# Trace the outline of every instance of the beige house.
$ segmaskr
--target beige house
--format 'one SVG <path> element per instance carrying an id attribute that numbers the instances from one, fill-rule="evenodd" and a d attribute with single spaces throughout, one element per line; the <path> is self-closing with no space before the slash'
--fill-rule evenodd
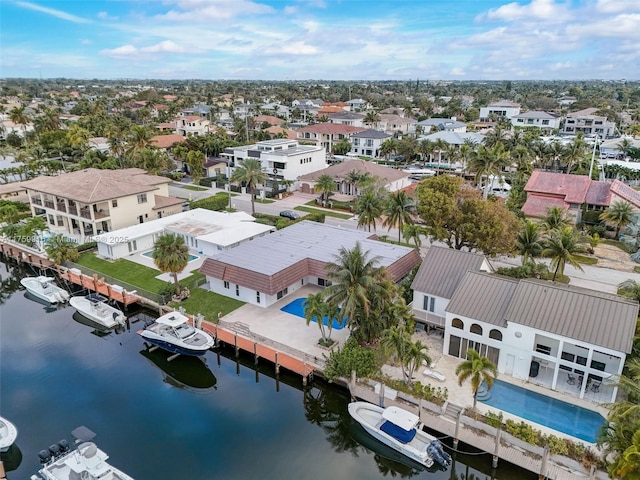
<path id="1" fill-rule="evenodd" d="M 168 195 L 168 184 L 172 181 L 168 178 L 147 174 L 143 169 L 133 168 L 118 170 L 103 170 L 91 168 L 53 177 L 44 176 L 20 183 L 26 189 L 33 216 L 44 216 L 52 232 L 65 234 L 79 242 L 89 241 L 89 237 L 177 213 L 182 211 L 182 200 Z"/>
<path id="2" fill-rule="evenodd" d="M 13 201 L 17 201 L 28 202 L 27 192 L 25 188 L 21 184 L 17 182 L 12 182 L 14 183 L 0 184 L 0 199 L 8 200 Z"/>

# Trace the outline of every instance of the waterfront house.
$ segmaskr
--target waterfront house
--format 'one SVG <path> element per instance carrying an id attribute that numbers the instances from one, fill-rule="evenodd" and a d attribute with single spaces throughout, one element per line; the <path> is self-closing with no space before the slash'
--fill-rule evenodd
<path id="1" fill-rule="evenodd" d="M 252 240 L 271 232 L 275 227 L 267 225 L 256 223 L 254 217 L 244 212 L 224 212 L 207 210 L 198 208 L 141 224 L 134 225 L 95 237 L 99 255 L 112 260 L 149 251 L 158 237 L 164 233 L 173 233 L 184 237 L 185 243 L 193 254 L 208 255 L 214 255 L 221 251 L 234 247 L 245 241 Z"/>
<path id="2" fill-rule="evenodd" d="M 605 117 L 596 114 L 598 108 L 589 108 L 567 114 L 562 129 L 562 133 L 574 135 L 580 133 L 589 136 L 597 136 L 601 139 L 610 137 L 614 135 L 616 130 L 616 124 Z"/>
<path id="3" fill-rule="evenodd" d="M 386 133 L 379 130 L 369 129 L 364 131 L 353 134 L 350 138 L 351 148 L 350 152 L 356 155 L 361 155 L 374 158 L 380 158 L 380 148 L 382 143 L 386 140 L 392 138 L 392 135 Z"/>
<path id="4" fill-rule="evenodd" d="M 519 280 L 482 272 L 468 271 L 461 281 L 446 308 L 445 332 L 443 354 L 464 359 L 469 348 L 473 348 L 496 364 L 499 373 L 599 403 L 612 402 L 616 400 L 617 388 L 611 380 L 622 373 L 626 355 L 630 354 L 640 305 L 619 296 L 547 281 L 531 279 Z"/>
<path id="5" fill-rule="evenodd" d="M 471 271 L 475 272 L 482 271 L 489 272 L 493 271 L 486 257 L 482 254 L 435 246 L 430 246 L 415 276 L 411 286 L 413 293 L 412 310 L 416 323 L 418 329 L 445 328 L 445 310 L 447 306 L 467 272 Z"/>
<path id="6" fill-rule="evenodd" d="M 327 114 L 328 120 L 331 123 L 363 128 L 365 126 L 363 122 L 366 115 L 362 114 L 353 112 L 342 111 Z"/>
<path id="7" fill-rule="evenodd" d="M 90 168 L 52 177 L 42 176 L 20 183 L 26 188 L 33 216 L 43 216 L 52 232 L 65 234 L 81 242 L 88 241 L 91 236 L 181 212 L 183 200 L 168 195 L 169 178 L 147 174 L 143 169 L 135 168 L 108 170 Z"/>
<path id="8" fill-rule="evenodd" d="M 303 175 L 298 178 L 300 190 L 304 193 L 311 193 L 317 180 L 323 175 L 328 175 L 332 177 L 336 183 L 336 193 L 351 196 L 355 196 L 359 194 L 358 182 L 354 181 L 354 177 L 366 175 L 377 179 L 378 183 L 390 192 L 395 192 L 408 186 L 412 183 L 409 177 L 409 173 L 372 162 L 358 159 L 352 159 L 337 163 L 309 174 Z"/>
<path id="9" fill-rule="evenodd" d="M 542 111 L 529 111 L 514 116 L 510 119 L 512 127 L 531 128 L 536 128 L 543 132 L 550 133 L 560 128 L 561 124 L 561 117 L 554 114 Z"/>
<path id="10" fill-rule="evenodd" d="M 401 135 L 411 134 L 415 133 L 417 122 L 417 120 L 413 118 L 396 114 L 389 114 L 379 113 L 379 120 L 375 126 L 376 128 L 392 135 L 400 134 Z"/>
<path id="11" fill-rule="evenodd" d="M 334 261 L 341 248 L 353 249 L 358 241 L 363 251 L 368 252 L 369 258 L 377 257 L 379 265 L 386 268 L 393 281 L 399 281 L 420 263 L 420 257 L 415 249 L 377 241 L 374 234 L 342 227 L 308 221 L 302 221 L 266 236 L 244 243 L 206 259 L 199 271 L 207 276 L 209 289 L 218 294 L 263 307 L 268 307 L 307 284 L 327 286 L 326 264 Z"/>
<path id="12" fill-rule="evenodd" d="M 353 134 L 367 130 L 364 128 L 332 123 L 320 123 L 311 125 L 298 129 L 298 137 L 299 141 L 307 143 L 315 143 L 315 145 L 323 147 L 329 154 L 333 149 L 333 144 L 349 139 Z"/>
<path id="13" fill-rule="evenodd" d="M 416 125 L 422 127 L 424 133 L 428 134 L 428 133 L 440 131 L 446 131 L 462 133 L 466 132 L 467 127 L 466 123 L 458 121 L 455 117 L 449 118 L 438 118 L 434 117 L 418 122 Z"/>
<path id="14" fill-rule="evenodd" d="M 503 118 L 509 120 L 513 117 L 520 114 L 521 105 L 517 103 L 505 100 L 494 102 L 485 107 L 480 107 L 479 120 L 481 122 L 491 122 Z"/>

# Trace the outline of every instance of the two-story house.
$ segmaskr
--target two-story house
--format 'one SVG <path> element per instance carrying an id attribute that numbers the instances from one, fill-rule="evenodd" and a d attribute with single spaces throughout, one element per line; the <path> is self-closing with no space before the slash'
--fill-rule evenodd
<path id="1" fill-rule="evenodd" d="M 567 114 L 564 124 L 562 128 L 562 132 L 568 134 L 576 134 L 580 132 L 585 135 L 596 135 L 602 139 L 615 135 L 616 126 L 614 122 L 610 121 L 604 116 L 594 115 L 598 109 L 594 108 L 589 108 L 583 110 Z"/>
<path id="2" fill-rule="evenodd" d="M 340 112 L 326 114 L 330 123 L 339 124 L 357 127 L 365 127 L 364 122 L 365 115 L 359 113 L 353 112 L 348 112 L 342 111 Z"/>
<path id="3" fill-rule="evenodd" d="M 415 133 L 417 122 L 417 120 L 413 118 L 396 114 L 387 114 L 381 113 L 379 116 L 379 123 L 374 127 L 388 133 L 394 135 L 399 133 L 405 135 Z"/>
<path id="4" fill-rule="evenodd" d="M 362 155 L 374 158 L 380 158 L 380 148 L 382 143 L 393 136 L 378 130 L 369 129 L 364 131 L 353 134 L 350 138 L 350 142 L 352 146 L 350 152 L 356 155 Z"/>
<path id="5" fill-rule="evenodd" d="M 561 117 L 554 114 L 542 111 L 529 111 L 513 116 L 510 120 L 513 127 L 528 128 L 536 128 L 544 132 L 549 133 L 560 128 L 561 124 Z"/>
<path id="6" fill-rule="evenodd" d="M 439 118 L 436 117 L 418 122 L 416 126 L 422 127 L 422 131 L 426 134 L 439 131 L 447 131 L 460 133 L 464 133 L 467 131 L 467 127 L 466 123 L 458 121 L 455 117 L 449 118 Z"/>
<path id="7" fill-rule="evenodd" d="M 210 121 L 200 116 L 183 116 L 178 118 L 176 124 L 176 129 L 175 133 L 184 137 L 191 136 L 200 136 L 208 133 Z"/>
<path id="8" fill-rule="evenodd" d="M 487 122 L 496 121 L 502 118 L 510 120 L 513 117 L 520 114 L 521 104 L 509 101 L 504 100 L 492 103 L 485 107 L 481 107 L 479 116 L 480 118 L 480 122 Z"/>
<path id="9" fill-rule="evenodd" d="M 235 167 L 236 161 L 249 158 L 259 159 L 263 168 L 273 180 L 295 180 L 300 176 L 324 168 L 326 164 L 326 152 L 322 147 L 302 145 L 296 140 L 282 139 L 275 139 L 258 142 L 255 144 L 228 148 L 220 155 L 229 160 L 229 165 Z"/>
<path id="10" fill-rule="evenodd" d="M 65 234 L 81 243 L 100 233 L 107 232 L 181 212 L 183 200 L 168 195 L 169 178 L 147 174 L 143 169 L 135 168 L 112 170 L 105 170 L 91 168 L 52 177 L 42 176 L 20 183 L 26 188 L 33 216 L 43 216 L 52 232 Z"/>
<path id="11" fill-rule="evenodd" d="M 306 142 L 312 142 L 319 146 L 321 146 L 328 152 L 332 152 L 334 144 L 349 139 L 353 134 L 367 130 L 363 128 L 331 123 L 319 123 L 298 129 L 298 140 Z"/>

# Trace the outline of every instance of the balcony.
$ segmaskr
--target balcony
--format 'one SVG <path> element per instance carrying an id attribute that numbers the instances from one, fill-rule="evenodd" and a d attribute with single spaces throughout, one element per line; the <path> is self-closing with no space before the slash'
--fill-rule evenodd
<path id="1" fill-rule="evenodd" d="M 446 318 L 426 311 L 413 309 L 412 313 L 416 320 L 426 323 L 432 326 L 436 326 L 444 328 Z"/>
<path id="2" fill-rule="evenodd" d="M 56 210 L 67 213 L 66 204 L 63 202 L 65 201 L 58 201 L 56 204 Z"/>
<path id="3" fill-rule="evenodd" d="M 84 208 L 80 210 L 80 216 L 87 219 L 91 219 L 91 213 L 89 209 L 88 208 L 84 209 Z"/>
<path id="4" fill-rule="evenodd" d="M 77 216 L 78 214 L 77 207 L 74 205 L 69 205 L 68 213 L 72 215 L 73 215 Z"/>
<path id="5" fill-rule="evenodd" d="M 101 209 L 97 211 L 94 211 L 94 218 L 97 219 L 101 219 L 110 217 L 110 211 Z"/>
<path id="6" fill-rule="evenodd" d="M 49 200 L 45 200 L 44 202 L 44 206 L 47 208 L 54 209 L 54 202 Z"/>
<path id="7" fill-rule="evenodd" d="M 31 201 L 34 205 L 38 205 L 42 206 L 43 204 L 42 199 L 39 197 L 33 197 L 32 196 Z"/>

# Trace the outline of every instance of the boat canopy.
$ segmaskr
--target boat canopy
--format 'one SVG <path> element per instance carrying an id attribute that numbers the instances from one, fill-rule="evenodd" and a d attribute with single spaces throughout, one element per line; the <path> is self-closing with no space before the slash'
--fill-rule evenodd
<path id="1" fill-rule="evenodd" d="M 86 298 L 89 302 L 96 303 L 100 303 L 108 301 L 108 298 L 98 293 L 92 293 L 88 295 L 87 294 Z"/>
<path id="2" fill-rule="evenodd" d="M 52 282 L 56 279 L 52 277 L 43 276 L 39 276 L 35 278 L 37 279 L 36 280 L 42 284 Z"/>
<path id="3" fill-rule="evenodd" d="M 404 430 L 409 431 L 416 427 L 419 422 L 419 417 L 412 413 L 400 408 L 392 406 L 385 409 L 382 414 L 382 417 L 392 423 L 398 426 Z"/>
<path id="4" fill-rule="evenodd" d="M 188 317 L 185 316 L 178 312 L 172 312 L 159 317 L 156 321 L 156 323 L 166 325 L 174 328 L 179 326 L 188 322 Z"/>

